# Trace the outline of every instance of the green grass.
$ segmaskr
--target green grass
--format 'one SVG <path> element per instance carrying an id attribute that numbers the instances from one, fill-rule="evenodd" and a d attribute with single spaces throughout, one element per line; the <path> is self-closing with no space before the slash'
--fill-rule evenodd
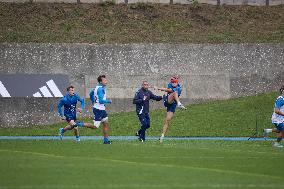
<path id="1" fill-rule="evenodd" d="M 260 136 L 263 128 L 272 128 L 271 120 L 271 116 L 273 109 L 274 102 L 278 94 L 274 93 L 268 93 L 255 96 L 242 97 L 233 99 L 213 102 L 190 105 L 186 111 L 182 110 L 177 110 L 168 133 L 169 136 L 251 136 L 255 131 L 257 121 L 258 135 Z M 133 135 L 139 127 L 139 123 L 135 112 L 125 112 L 121 113 L 111 114 L 109 116 L 111 130 L 110 131 L 110 135 Z M 57 135 L 58 128 L 65 126 L 65 122 L 60 123 L 48 126 L 35 126 L 28 128 L 0 128 L 0 135 L 8 136 L 21 135 Z M 165 109 L 152 111 L 150 114 L 151 118 L 151 128 L 147 131 L 147 135 L 152 136 L 159 136 L 162 128 L 165 114 Z M 80 128 L 81 135 L 101 135 L 101 129 L 95 130 Z M 87 118 L 85 122 L 92 122 L 92 118 Z M 72 132 L 67 132 L 66 135 L 72 135 Z"/>
<path id="2" fill-rule="evenodd" d="M 284 6 L 216 6 L 194 3 L 191 5 L 173 5 L 151 4 L 140 3 L 125 5 L 114 5 L 112 1 L 108 1 L 100 4 L 87 4 L 21 3 L 0 3 L 0 42 L 16 42 L 57 43 L 67 42 L 68 43 L 96 43 L 100 44 L 111 43 L 284 43 L 284 38 L 283 24 L 284 16 Z"/>
<path id="3" fill-rule="evenodd" d="M 97 141 L 83 141 L 79 143 L 72 141 L 27 141 L 23 140 L 7 141 L 2 140 L 0 143 L 0 173 L 1 177 L 0 182 L 0 188 L 10 189 L 55 188 L 76 188 L 81 189 L 98 188 L 119 188 L 123 189 L 144 188 L 189 188 L 206 189 L 210 188 L 229 189 L 249 188 L 254 189 L 265 188 L 267 189 L 284 188 L 283 173 L 284 165 L 280 162 L 284 159 L 283 149 L 276 149 L 271 147 L 270 142 L 266 141 L 166 141 L 162 144 L 156 141 L 148 141 L 144 144 L 137 141 L 116 141 L 111 145 L 103 145 Z"/>

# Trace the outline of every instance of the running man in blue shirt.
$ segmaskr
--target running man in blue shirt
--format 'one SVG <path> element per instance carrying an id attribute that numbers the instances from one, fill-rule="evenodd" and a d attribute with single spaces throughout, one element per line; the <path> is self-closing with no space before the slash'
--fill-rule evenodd
<path id="1" fill-rule="evenodd" d="M 171 79 L 170 83 L 167 86 L 167 88 L 156 88 L 155 86 L 156 89 L 161 91 L 165 91 L 167 93 L 163 96 L 164 104 L 165 108 L 166 106 L 167 112 L 163 129 L 161 136 L 159 140 L 162 142 L 167 131 L 171 120 L 172 120 L 176 107 L 184 109 L 186 109 L 186 107 L 182 105 L 179 98 L 181 94 L 182 90 L 182 86 L 179 83 L 178 78 L 177 76 L 173 76 Z"/>
<path id="2" fill-rule="evenodd" d="M 92 102 L 93 106 L 94 120 L 94 125 L 92 126 L 90 126 L 90 128 L 97 127 L 95 128 L 99 128 L 101 122 L 103 125 L 103 133 L 104 137 L 103 144 L 111 144 L 111 141 L 109 141 L 109 134 L 108 136 L 109 128 L 108 115 L 106 111 L 105 104 L 110 104 L 112 101 L 106 98 L 106 87 L 107 83 L 108 83 L 105 75 L 101 75 L 97 78 L 98 84 L 95 89 L 90 92 L 90 98 Z"/>
<path id="3" fill-rule="evenodd" d="M 284 147 L 280 143 L 282 140 L 284 136 L 284 86 L 282 86 L 279 91 L 280 92 L 280 96 L 276 99 L 274 107 L 274 112 L 273 112 L 271 120 L 272 120 L 272 124 L 274 124 L 275 128 L 271 129 L 264 129 L 264 133 L 266 134 L 270 132 L 276 132 L 277 134 L 277 138 L 275 142 L 273 144 L 274 147 Z"/>
<path id="4" fill-rule="evenodd" d="M 76 140 L 79 141 L 80 141 L 78 126 L 84 126 L 84 123 L 79 121 L 77 121 L 76 114 L 76 107 L 78 100 L 81 104 L 81 108 L 78 108 L 78 112 L 81 113 L 85 107 L 85 104 L 84 99 L 83 99 L 78 95 L 74 92 L 74 88 L 73 86 L 69 86 L 67 89 L 68 92 L 67 93 L 64 97 L 59 100 L 58 105 L 58 115 L 62 118 L 60 119 L 66 120 L 68 124 L 66 127 L 62 128 L 59 129 L 60 140 L 61 138 L 62 140 L 63 135 L 65 132 L 65 131 L 74 129 L 74 135 L 76 136 Z M 64 115 L 62 112 L 62 106 L 64 106 Z"/>
<path id="5" fill-rule="evenodd" d="M 136 104 L 136 112 L 141 124 L 141 127 L 139 131 L 137 131 L 136 136 L 139 136 L 139 140 L 142 142 L 146 141 L 145 140 L 145 131 L 149 128 L 150 128 L 149 106 L 149 102 L 151 98 L 152 99 L 158 101 L 162 100 L 162 96 L 157 96 L 153 94 L 149 89 L 148 91 L 149 85 L 150 84 L 146 81 L 143 81 L 142 86 L 142 88 L 137 91 L 133 100 L 133 103 Z"/>

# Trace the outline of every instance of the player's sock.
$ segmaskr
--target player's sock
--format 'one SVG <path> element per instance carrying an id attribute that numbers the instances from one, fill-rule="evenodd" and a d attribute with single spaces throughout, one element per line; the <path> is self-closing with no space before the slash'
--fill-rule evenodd
<path id="1" fill-rule="evenodd" d="M 80 136 L 76 136 L 76 141 L 80 141 Z"/>
<path id="2" fill-rule="evenodd" d="M 164 138 L 164 134 L 162 133 L 160 138 L 159 139 L 159 140 L 162 144 Z"/>
<path id="3" fill-rule="evenodd" d="M 64 128 L 60 128 L 60 134 L 64 134 L 65 131 Z"/>
<path id="4" fill-rule="evenodd" d="M 109 142 L 109 141 L 108 137 L 104 137 L 104 141 L 105 143 Z"/>
<path id="5" fill-rule="evenodd" d="M 266 133 L 268 133 L 272 132 L 272 129 L 264 129 L 265 134 Z"/>

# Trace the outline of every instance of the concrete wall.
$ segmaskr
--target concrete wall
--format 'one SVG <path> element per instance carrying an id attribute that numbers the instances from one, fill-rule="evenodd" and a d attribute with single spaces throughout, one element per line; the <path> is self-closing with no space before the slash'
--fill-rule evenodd
<path id="1" fill-rule="evenodd" d="M 220 5 L 249 5 L 256 6 L 275 5 L 279 5 L 284 4 L 284 0 L 198 0 L 199 4 L 205 3 L 203 4 Z M 111 1 L 113 0 L 0 0 L 0 2 L 9 2 L 24 3 L 28 2 L 43 3 L 79 3 L 77 2 L 84 3 L 99 3 L 107 1 Z M 115 4 L 126 3 L 139 3 L 137 2 L 144 3 L 154 3 L 171 4 L 169 3 L 178 4 L 192 4 L 194 0 L 143 0 L 114 0 Z"/>
<path id="2" fill-rule="evenodd" d="M 67 74 L 71 83 L 76 87 L 80 95 L 88 97 L 88 93 L 96 85 L 96 79 L 99 74 L 106 74 L 109 81 L 107 95 L 115 101 L 110 107 L 111 112 L 135 110 L 132 104 L 132 98 L 135 92 L 140 86 L 142 80 L 148 80 L 152 85 L 165 86 L 171 75 L 177 74 L 181 76 L 181 83 L 184 89 L 182 96 L 183 100 L 186 104 L 217 99 L 225 99 L 277 90 L 279 86 L 284 84 L 284 44 L 164 44 L 123 44 L 107 45 L 85 44 L 13 44 L 1 43 L 0 48 L 0 74 L 15 74 L 19 73 L 32 74 Z M 42 102 L 49 105 L 43 107 L 46 111 L 49 123 L 56 121 L 53 111 L 57 100 L 41 98 L 36 99 L 32 98 L 15 99 L 11 98 L 0 98 L 0 108 L 1 126 L 13 126 L 26 125 L 23 123 L 40 124 L 45 122 L 39 121 L 33 111 L 27 112 L 30 116 L 24 121 L 18 114 L 25 115 L 25 111 L 29 110 L 28 106 L 38 107 Z M 152 107 L 157 108 L 162 107 L 162 103 L 154 103 Z M 12 108 L 4 108 L 10 104 Z M 10 121 L 3 121 L 9 117 Z M 14 120 L 10 119 L 13 114 Z M 15 104 L 19 102 L 20 106 Z"/>

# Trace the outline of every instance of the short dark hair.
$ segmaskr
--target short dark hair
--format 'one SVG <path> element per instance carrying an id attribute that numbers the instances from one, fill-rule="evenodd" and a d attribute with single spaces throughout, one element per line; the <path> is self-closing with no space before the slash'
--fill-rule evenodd
<path id="1" fill-rule="evenodd" d="M 106 76 L 104 75 L 99 75 L 99 78 L 98 76 L 97 80 L 100 84 L 102 82 L 102 78 L 106 78 Z"/>
<path id="2" fill-rule="evenodd" d="M 284 90 L 284 84 L 279 90 L 280 94 L 282 94 Z"/>
<path id="3" fill-rule="evenodd" d="M 67 87 L 67 91 L 69 91 L 72 87 L 73 89 L 75 88 L 71 85 Z"/>

